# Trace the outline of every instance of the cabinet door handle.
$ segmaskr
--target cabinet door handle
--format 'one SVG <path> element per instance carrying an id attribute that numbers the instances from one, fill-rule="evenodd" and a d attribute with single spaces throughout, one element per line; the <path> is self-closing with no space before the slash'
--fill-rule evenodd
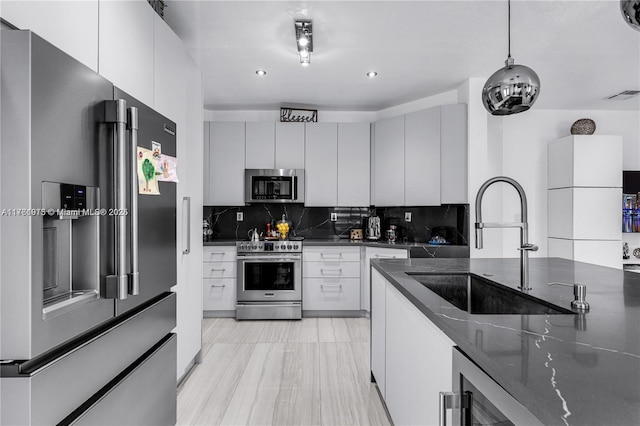
<path id="1" fill-rule="evenodd" d="M 187 228 L 185 232 L 187 237 L 186 244 L 187 248 L 183 250 L 183 254 L 190 254 L 191 238 L 190 234 L 191 230 L 191 222 L 190 218 L 191 210 L 191 202 L 190 197 L 185 196 L 183 199 L 183 206 L 186 201 L 186 207 L 183 211 L 183 222 L 186 219 Z"/>
<path id="2" fill-rule="evenodd" d="M 224 288 L 227 286 L 224 284 L 220 285 L 212 284 L 211 283 L 211 288 Z"/>
<path id="3" fill-rule="evenodd" d="M 394 258 L 395 260 L 396 256 L 397 255 L 381 255 L 377 254 L 373 256 L 376 258 Z"/>
<path id="4" fill-rule="evenodd" d="M 325 287 L 330 288 L 336 288 L 340 290 L 342 290 L 342 284 L 321 284 L 321 290 L 325 291 L 324 290 Z"/>
<path id="5" fill-rule="evenodd" d="M 223 272 L 227 269 L 225 268 L 211 268 L 210 270 L 213 272 Z"/>
<path id="6" fill-rule="evenodd" d="M 324 253 L 320 253 L 321 258 L 324 259 L 341 259 L 342 257 L 342 253 L 338 253 L 337 256 L 325 255 Z"/>
<path id="7" fill-rule="evenodd" d="M 331 275 L 342 275 L 342 270 L 341 268 L 337 270 L 334 269 L 326 270 L 323 268 L 320 269 L 321 274 L 326 275 L 324 274 Z M 333 272 L 333 274 L 327 274 L 327 272 Z"/>

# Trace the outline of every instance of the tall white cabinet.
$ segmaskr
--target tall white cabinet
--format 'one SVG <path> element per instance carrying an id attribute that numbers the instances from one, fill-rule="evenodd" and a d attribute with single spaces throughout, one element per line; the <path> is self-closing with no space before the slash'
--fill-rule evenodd
<path id="1" fill-rule="evenodd" d="M 141 0 L 133 1 L 99 1 L 99 32 L 98 69 L 99 73 L 129 94 L 148 105 L 154 106 L 154 21 L 157 16 L 146 1 Z"/>
<path id="2" fill-rule="evenodd" d="M 622 186 L 622 152 L 623 142 L 621 136 L 592 135 L 573 135 L 549 143 L 548 152 L 548 252 L 550 257 L 559 257 L 622 269 L 621 251 L 622 247 L 621 218 Z"/>
<path id="3" fill-rule="evenodd" d="M 315 207 L 329 207 L 336 206 L 338 202 L 337 196 L 338 188 L 338 123 L 307 123 L 305 127 L 305 205 Z"/>
<path id="4" fill-rule="evenodd" d="M 398 116 L 377 121 L 374 126 L 375 137 L 373 144 L 374 149 L 373 162 L 373 196 L 372 203 L 377 206 L 404 206 L 404 191 L 405 185 L 404 162 L 405 154 L 404 145 L 405 129 L 404 116 Z"/>
<path id="5" fill-rule="evenodd" d="M 338 123 L 338 165 L 337 169 L 338 179 L 337 206 L 366 207 L 370 206 L 370 123 Z"/>
<path id="6" fill-rule="evenodd" d="M 205 127 L 208 126 L 209 140 L 204 142 L 208 144 L 206 152 L 208 156 L 205 166 L 208 170 L 209 180 L 205 182 L 205 205 L 216 206 L 233 206 L 244 205 L 245 131 L 245 122 L 205 122 Z"/>

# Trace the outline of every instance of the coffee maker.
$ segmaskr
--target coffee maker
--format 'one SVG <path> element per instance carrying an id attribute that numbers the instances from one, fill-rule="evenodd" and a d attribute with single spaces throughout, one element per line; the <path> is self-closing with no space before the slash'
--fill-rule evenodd
<path id="1" fill-rule="evenodd" d="M 368 240 L 379 240 L 381 236 L 381 222 L 379 217 L 375 216 L 371 216 L 366 218 L 365 219 L 365 235 Z"/>

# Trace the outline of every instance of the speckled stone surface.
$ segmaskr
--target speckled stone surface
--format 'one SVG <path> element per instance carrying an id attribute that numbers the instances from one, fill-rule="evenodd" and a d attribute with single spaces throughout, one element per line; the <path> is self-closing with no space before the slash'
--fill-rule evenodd
<path id="1" fill-rule="evenodd" d="M 568 309 L 573 298 L 572 287 L 548 286 L 549 282 L 581 283 L 587 286 L 587 300 L 592 309 L 584 315 L 473 315 L 456 308 L 412 278 L 406 273 L 472 273 L 515 289 L 519 284 L 519 259 L 439 259 L 373 260 L 372 264 L 422 312 L 457 344 L 461 350 L 544 424 L 555 425 L 640 425 L 640 274 L 556 258 L 530 258 L 531 295 Z"/>

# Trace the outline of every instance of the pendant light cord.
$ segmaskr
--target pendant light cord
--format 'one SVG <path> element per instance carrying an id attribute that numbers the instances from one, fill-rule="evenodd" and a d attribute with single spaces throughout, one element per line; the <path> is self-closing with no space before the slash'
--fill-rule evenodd
<path id="1" fill-rule="evenodd" d="M 510 2 L 510 0 L 508 0 L 508 55 L 509 59 L 511 57 L 510 52 L 510 41 L 511 23 Z"/>

